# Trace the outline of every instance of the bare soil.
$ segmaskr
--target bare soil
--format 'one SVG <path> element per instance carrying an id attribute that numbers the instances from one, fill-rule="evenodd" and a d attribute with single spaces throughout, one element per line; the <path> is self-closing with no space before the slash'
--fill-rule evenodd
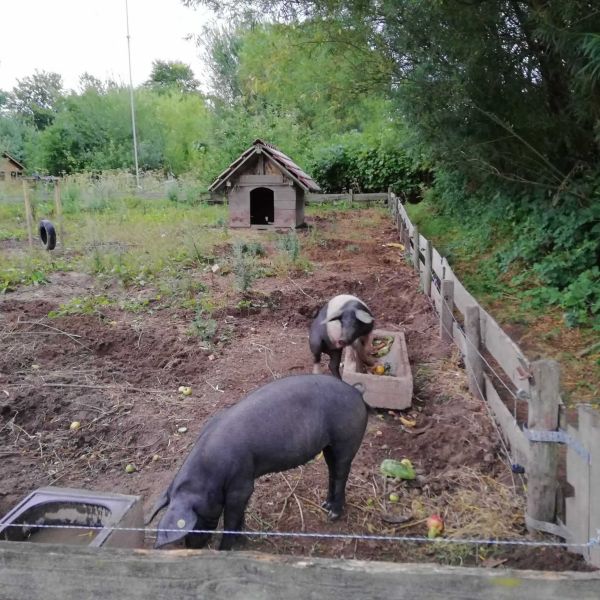
<path id="1" fill-rule="evenodd" d="M 366 301 L 382 328 L 404 331 L 415 384 L 413 407 L 401 416 L 416 421 L 415 427 L 405 426 L 394 411 L 372 411 L 364 441 L 354 463 L 348 485 L 346 510 L 341 520 L 330 524 L 320 506 L 326 490 L 326 466 L 319 457 L 299 469 L 259 479 L 245 521 L 248 530 L 399 535 L 425 535 L 425 519 L 434 512 L 444 516 L 447 537 L 528 540 L 524 524 L 523 480 L 512 474 L 502 452 L 501 442 L 483 403 L 469 394 L 461 361 L 456 351 L 439 340 L 437 319 L 427 299 L 418 291 L 418 281 L 397 250 L 383 244 L 398 241 L 386 215 L 375 209 L 365 209 L 311 220 L 318 237 L 309 230 L 298 234 L 314 270 L 257 280 L 244 305 L 232 287 L 232 275 L 195 274 L 224 306 L 212 315 L 219 321 L 218 341 L 212 345 L 189 333 L 195 312 L 151 301 L 144 313 L 133 313 L 110 306 L 90 314 L 48 319 L 48 313 L 75 296 L 106 292 L 95 279 L 80 273 L 55 273 L 47 286 L 21 289 L 0 298 L 0 515 L 5 513 L 26 495 L 40 486 L 55 485 L 143 495 L 146 512 L 170 481 L 208 418 L 274 378 L 312 371 L 307 330 L 315 310 L 334 294 L 354 293 Z M 252 537 L 245 548 L 273 553 L 401 561 L 435 561 L 444 563 L 555 570 L 588 568 L 577 555 L 550 548 L 509 547 L 337 540 Z M 378 471 L 383 458 L 412 460 L 419 476 L 414 482 L 389 482 Z M 132 299 L 153 298 L 152 290 L 131 289 L 116 293 Z M 177 392 L 180 385 L 192 386 L 192 395 L 186 398 Z M 133 474 L 124 471 L 129 462 L 137 467 Z M 68 427 L 74 420 L 82 424 L 75 432 Z M 399 502 L 389 502 L 390 492 L 398 493 Z M 218 252 L 225 258 L 230 247 L 221 247 Z M 276 251 L 266 242 L 269 257 Z"/>

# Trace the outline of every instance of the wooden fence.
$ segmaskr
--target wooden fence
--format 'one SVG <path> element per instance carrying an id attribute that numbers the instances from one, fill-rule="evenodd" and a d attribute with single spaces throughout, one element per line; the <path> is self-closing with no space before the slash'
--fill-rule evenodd
<path id="1" fill-rule="evenodd" d="M 166 598 L 193 600 L 208 598 L 216 600 L 297 600 L 322 598 L 334 600 L 410 600 L 414 598 L 433 600 L 461 600 L 479 598 L 490 600 L 536 600 L 597 600 L 600 587 L 600 573 L 556 573 L 499 569 L 451 567 L 423 564 L 401 564 L 366 561 L 277 556 L 245 552 L 124 550 L 10 542 L 0 542 L 0 600 L 90 600 L 98 598 L 121 600 L 162 600 Z"/>
<path id="2" fill-rule="evenodd" d="M 555 361 L 545 360 L 529 362 L 526 356 L 461 283 L 446 260 L 418 230 L 411 222 L 399 198 L 390 192 L 388 204 L 407 256 L 420 276 L 423 291 L 430 297 L 440 317 L 440 336 L 458 345 L 464 357 L 471 392 L 486 401 L 510 450 L 514 471 L 523 467 L 527 477 L 527 497 L 526 524 L 530 530 L 538 530 L 562 537 L 570 544 L 585 544 L 600 536 L 600 414 L 588 405 L 578 405 L 578 428 L 566 424 L 560 394 L 560 367 Z M 559 444 L 566 444 L 566 478 L 573 490 L 573 495 L 562 500 L 558 480 Z M 573 548 L 595 566 L 600 566 L 600 543 L 584 548 Z"/>
<path id="3" fill-rule="evenodd" d="M 388 193 L 355 193 L 351 191 L 347 193 L 333 194 L 308 194 L 304 197 L 307 204 L 320 204 L 333 203 L 345 201 L 355 203 L 384 202 L 388 200 Z"/>

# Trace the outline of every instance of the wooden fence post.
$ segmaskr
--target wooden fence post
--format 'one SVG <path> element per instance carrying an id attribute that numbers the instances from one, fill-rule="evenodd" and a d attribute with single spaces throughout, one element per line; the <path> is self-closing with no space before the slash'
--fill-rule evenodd
<path id="1" fill-rule="evenodd" d="M 404 238 L 402 242 L 405 247 L 405 251 L 407 259 L 407 261 L 410 257 L 410 234 L 409 223 L 405 222 L 404 234 Z"/>
<path id="2" fill-rule="evenodd" d="M 354 192 L 352 188 L 350 188 L 349 192 L 350 200 L 350 201 L 351 206 L 354 202 Z"/>
<path id="3" fill-rule="evenodd" d="M 441 283 L 441 298 L 442 298 L 440 314 L 440 336 L 443 340 L 451 343 L 453 340 L 453 319 L 454 299 L 453 295 L 454 289 L 453 281 L 444 279 Z"/>
<path id="4" fill-rule="evenodd" d="M 554 442 L 531 442 L 530 447 L 530 458 L 527 471 L 527 516 L 535 520 L 545 522 L 553 522 L 555 518 L 556 506 L 557 476 L 558 444 Z M 539 360 L 531 363 L 530 368 L 532 378 L 528 414 L 528 429 L 540 431 L 555 431 L 558 426 L 560 395 L 560 365 L 554 360 Z"/>
<path id="5" fill-rule="evenodd" d="M 418 275 L 420 273 L 419 260 L 420 251 L 419 248 L 420 236 L 418 226 L 414 224 L 413 233 L 413 248 L 414 252 L 413 257 L 413 266 Z"/>
<path id="6" fill-rule="evenodd" d="M 430 240 L 426 240 L 425 245 L 425 267 L 423 275 L 423 289 L 425 294 L 429 297 L 431 297 L 432 268 L 432 244 Z"/>
<path id="7" fill-rule="evenodd" d="M 29 189 L 27 181 L 23 179 L 23 193 L 25 209 L 26 217 L 26 222 L 27 226 L 29 247 L 33 249 L 33 217 L 29 193 Z"/>
<path id="8" fill-rule="evenodd" d="M 479 306 L 467 306 L 465 310 L 466 355 L 466 363 L 470 390 L 473 395 L 483 400 L 485 386 L 483 367 L 483 361 L 480 352 L 481 344 Z"/>
<path id="9" fill-rule="evenodd" d="M 60 181 L 56 180 L 54 184 L 54 197 L 56 214 L 58 225 L 58 234 L 61 246 L 64 247 L 63 234 L 63 225 L 62 206 L 60 185 Z"/>

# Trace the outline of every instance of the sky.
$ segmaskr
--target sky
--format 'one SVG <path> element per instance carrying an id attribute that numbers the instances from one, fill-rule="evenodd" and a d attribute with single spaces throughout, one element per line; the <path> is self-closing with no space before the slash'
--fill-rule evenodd
<path id="1" fill-rule="evenodd" d="M 125 83 L 129 82 L 126 29 L 126 0 L 18 0 L 2 3 L 2 25 L 0 33 L 0 90 L 10 91 L 17 84 L 17 80 L 32 75 L 35 70 L 60 73 L 65 89 L 78 89 L 79 76 L 86 71 L 101 80 L 111 79 Z M 204 82 L 208 79 L 195 42 L 184 39 L 187 34 L 200 34 L 203 25 L 214 21 L 215 17 L 205 8 L 192 9 L 184 7 L 180 0 L 128 0 L 132 71 L 134 86 L 148 80 L 154 60 L 177 60 L 190 65 L 197 79 Z"/>

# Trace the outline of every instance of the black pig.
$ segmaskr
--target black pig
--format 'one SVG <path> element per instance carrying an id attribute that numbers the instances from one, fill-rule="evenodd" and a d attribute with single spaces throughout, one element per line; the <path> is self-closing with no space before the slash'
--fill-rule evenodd
<path id="1" fill-rule="evenodd" d="M 157 502 L 147 522 L 151 521 L 159 510 L 169 505 L 160 522 L 155 548 L 184 539 L 187 546 L 197 548 L 206 545 L 210 534 L 190 534 L 193 529 L 214 530 L 224 510 L 224 530 L 240 531 L 243 526 L 245 509 L 254 488 L 254 480 L 267 473 L 283 471 L 304 464 L 322 451 L 329 471 L 329 490 L 323 506 L 332 520 L 341 516 L 345 499 L 345 488 L 352 461 L 361 443 L 367 423 L 367 408 L 358 389 L 334 378 L 322 375 L 298 375 L 271 382 L 255 391 L 235 405 L 211 418 L 201 432 L 195 445 L 170 485 Z M 223 535 L 219 549 L 230 550 L 235 539 L 234 535 Z"/>
<path id="2" fill-rule="evenodd" d="M 371 344 L 370 335 L 374 327 L 374 319 L 368 307 L 357 297 L 345 294 L 336 296 L 321 308 L 311 325 L 309 337 L 309 346 L 314 358 L 313 374 L 320 373 L 320 362 L 321 354 L 325 353 L 330 356 L 329 369 L 334 376 L 341 378 L 340 369 L 343 348 L 352 344 L 363 364 L 371 365 L 375 363 L 369 355 Z"/>

